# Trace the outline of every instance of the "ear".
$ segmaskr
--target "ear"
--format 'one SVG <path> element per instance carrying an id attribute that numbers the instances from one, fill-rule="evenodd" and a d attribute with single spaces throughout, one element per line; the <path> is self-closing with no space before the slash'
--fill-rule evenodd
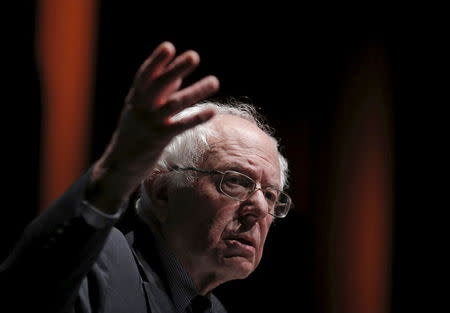
<path id="1" fill-rule="evenodd" d="M 169 206 L 168 205 L 168 186 L 167 179 L 162 175 L 156 175 L 144 181 L 144 186 L 149 197 L 152 203 L 152 211 L 157 219 L 159 223 L 163 223 L 167 220 Z"/>

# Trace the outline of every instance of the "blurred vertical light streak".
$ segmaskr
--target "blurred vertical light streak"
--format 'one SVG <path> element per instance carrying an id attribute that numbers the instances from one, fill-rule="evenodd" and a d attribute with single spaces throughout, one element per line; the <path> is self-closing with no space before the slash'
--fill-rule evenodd
<path id="1" fill-rule="evenodd" d="M 42 101 L 41 158 L 40 181 L 40 211 L 44 209 L 64 191 L 85 169 L 88 154 L 90 122 L 89 118 L 91 97 L 94 82 L 93 63 L 95 52 L 97 1 L 87 0 L 40 0 L 37 12 L 36 53 L 37 63 L 41 84 Z"/>
<path id="2" fill-rule="evenodd" d="M 327 300 L 323 312 L 344 313 L 384 313 L 389 311 L 390 287 L 393 193 L 393 132 L 391 100 L 388 63 L 382 43 L 372 42 L 364 47 L 351 63 L 343 81 L 342 91 L 331 136 L 329 168 L 330 180 L 327 203 L 328 217 L 323 221 L 326 225 L 320 227 L 322 242 L 325 247 L 327 258 L 324 262 L 325 282 L 326 290 L 323 294 Z"/>

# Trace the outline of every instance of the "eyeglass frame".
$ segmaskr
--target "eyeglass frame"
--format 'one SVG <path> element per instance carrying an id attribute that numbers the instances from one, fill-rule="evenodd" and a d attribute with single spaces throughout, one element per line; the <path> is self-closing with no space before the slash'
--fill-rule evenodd
<path id="1" fill-rule="evenodd" d="M 267 213 L 276 218 L 285 218 L 290 210 L 293 206 L 292 200 L 290 196 L 282 190 L 272 187 L 257 187 L 256 181 L 247 175 L 244 174 L 237 171 L 231 170 L 221 171 L 217 170 L 213 170 L 201 169 L 193 167 L 188 167 L 172 166 L 170 170 L 177 171 L 193 171 L 206 174 L 214 175 L 214 174 L 218 175 L 222 175 L 219 186 L 219 189 L 222 194 L 230 198 L 238 201 L 243 202 L 247 200 L 258 190 L 264 191 L 270 188 L 270 189 L 277 190 L 281 194 L 285 195 L 288 200 L 286 212 L 282 215 L 275 215 L 275 204 L 274 207 L 274 213 L 269 212 Z M 247 178 L 253 182 L 254 187 L 252 191 L 248 193 L 247 197 L 244 199 L 240 199 L 232 196 L 223 191 L 222 186 L 223 179 L 225 175 L 230 172 L 238 174 L 243 176 Z M 276 200 L 274 203 L 276 204 Z"/>

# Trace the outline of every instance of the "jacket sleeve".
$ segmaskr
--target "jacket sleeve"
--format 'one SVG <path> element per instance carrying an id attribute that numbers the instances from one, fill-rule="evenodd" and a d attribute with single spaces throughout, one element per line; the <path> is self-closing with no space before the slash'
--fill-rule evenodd
<path id="1" fill-rule="evenodd" d="M 92 266 L 104 246 L 112 227 L 96 228 L 86 223 L 80 212 L 80 206 L 84 198 L 86 185 L 90 174 L 90 170 L 76 182 L 57 200 L 44 212 L 29 224 L 10 255 L 0 266 L 0 288 L 3 292 L 4 300 L 10 302 L 10 308 L 14 308 L 18 312 L 25 312 L 25 309 L 31 309 L 31 312 L 66 312 L 73 303 L 76 297 L 82 281 Z"/>

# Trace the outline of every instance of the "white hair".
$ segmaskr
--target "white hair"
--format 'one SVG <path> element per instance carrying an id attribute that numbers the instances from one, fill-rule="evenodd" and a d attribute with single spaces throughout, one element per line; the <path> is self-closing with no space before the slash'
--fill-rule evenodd
<path id="1" fill-rule="evenodd" d="M 186 186 L 194 183 L 195 174 L 190 172 L 184 172 L 172 171 L 174 166 L 185 167 L 197 167 L 204 158 L 209 148 L 208 139 L 219 135 L 211 123 L 206 122 L 184 132 L 175 137 L 168 145 L 163 152 L 153 170 L 151 171 L 150 176 L 160 172 L 167 173 L 171 182 L 179 186 Z M 206 109 L 213 109 L 218 115 L 233 115 L 249 121 L 255 124 L 271 138 L 279 151 L 279 141 L 274 137 L 272 128 L 266 122 L 263 116 L 258 113 L 253 105 L 235 100 L 229 100 L 225 102 L 207 101 L 200 102 L 184 110 L 172 117 L 173 120 L 178 120 L 197 113 Z M 139 215 L 149 216 L 148 215 L 152 205 L 142 182 L 140 190 L 140 199 L 138 203 L 137 208 Z M 281 189 L 287 187 L 288 179 L 288 163 L 284 156 L 278 151 L 278 156 L 280 168 L 280 181 Z"/>

